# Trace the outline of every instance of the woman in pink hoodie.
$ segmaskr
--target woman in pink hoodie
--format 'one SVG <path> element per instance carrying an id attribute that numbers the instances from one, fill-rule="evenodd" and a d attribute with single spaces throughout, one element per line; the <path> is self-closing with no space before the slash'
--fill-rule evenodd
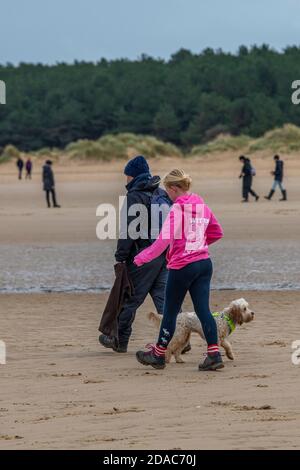
<path id="1" fill-rule="evenodd" d="M 210 282 L 212 275 L 212 263 L 209 256 L 208 246 L 223 237 L 223 231 L 215 216 L 199 195 L 190 192 L 191 178 L 181 170 L 174 169 L 164 179 L 164 183 L 167 193 L 174 203 L 158 237 L 153 244 L 139 253 L 134 259 L 135 265 L 140 266 L 151 261 L 167 250 L 167 259 L 169 271 L 165 295 L 164 312 L 158 340 L 156 345 L 152 345 L 148 351 L 137 351 L 136 356 L 140 363 L 162 370 L 165 366 L 165 351 L 174 334 L 176 326 L 176 320 L 187 292 L 189 291 L 192 299 L 195 311 L 202 325 L 208 347 L 207 356 L 203 364 L 199 364 L 199 370 L 216 370 L 224 367 L 218 345 L 217 327 L 209 307 Z"/>

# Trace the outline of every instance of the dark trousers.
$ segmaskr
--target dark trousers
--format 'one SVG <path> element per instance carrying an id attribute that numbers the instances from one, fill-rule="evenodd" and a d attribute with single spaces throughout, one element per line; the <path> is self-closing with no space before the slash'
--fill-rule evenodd
<path id="1" fill-rule="evenodd" d="M 169 272 L 166 289 L 163 318 L 159 335 L 158 342 L 159 346 L 167 347 L 174 334 L 176 326 L 176 320 L 187 292 L 189 292 L 191 296 L 195 311 L 202 325 L 203 331 L 208 345 L 218 344 L 218 338 L 216 322 L 210 311 L 209 303 L 210 287 L 210 283 L 212 275 L 212 263 L 210 259 L 204 259 L 190 264 L 178 270 L 172 269 Z"/>
<path id="2" fill-rule="evenodd" d="M 244 199 L 248 200 L 249 194 L 249 193 L 254 197 L 258 196 L 257 195 L 252 189 L 252 176 L 245 176 L 247 177 L 243 177 L 243 181 L 242 194 Z"/>
<path id="3" fill-rule="evenodd" d="M 132 325 L 134 321 L 137 310 L 144 301 L 147 295 L 150 294 L 155 305 L 156 309 L 159 314 L 163 313 L 164 300 L 165 296 L 165 289 L 167 280 L 168 272 L 166 268 L 165 254 L 162 255 L 151 262 L 139 267 L 138 267 L 131 263 L 128 267 L 128 271 L 134 287 L 134 294 L 125 304 L 119 315 L 118 321 L 119 325 L 119 330 L 118 332 L 120 344 L 127 344 L 132 332 Z"/>
<path id="4" fill-rule="evenodd" d="M 48 207 L 51 207 L 50 200 L 50 195 L 51 193 L 52 197 L 53 206 L 55 206 L 57 205 L 55 189 L 53 188 L 50 190 L 46 190 L 46 199 Z"/>

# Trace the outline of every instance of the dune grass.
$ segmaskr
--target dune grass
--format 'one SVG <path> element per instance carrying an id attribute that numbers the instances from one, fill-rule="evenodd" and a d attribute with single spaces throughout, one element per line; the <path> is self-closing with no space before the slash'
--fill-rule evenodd
<path id="1" fill-rule="evenodd" d="M 0 164 L 5 163 L 9 161 L 14 158 L 18 158 L 21 154 L 17 148 L 13 145 L 9 144 L 7 145 L 6 145 L 0 156 Z"/>
<path id="2" fill-rule="evenodd" d="M 228 151 L 240 151 L 244 150 L 248 148 L 251 141 L 251 138 L 245 135 L 236 136 L 232 136 L 227 134 L 220 134 L 214 139 L 206 144 L 194 146 L 190 153 L 193 156 L 197 155 L 201 155 L 213 153 L 220 153 Z"/>
<path id="3" fill-rule="evenodd" d="M 223 134 L 221 134 L 211 141 L 206 144 L 194 146 L 189 154 L 192 156 L 201 155 L 231 151 L 241 152 L 253 154 L 265 151 L 276 152 L 283 152 L 288 153 L 300 151 L 300 127 L 290 124 L 285 124 L 283 127 L 274 129 L 265 133 L 262 137 L 255 139 L 246 135 L 234 136 Z"/>
<path id="4" fill-rule="evenodd" d="M 190 157 L 208 155 L 212 155 L 217 153 L 232 152 L 250 154 L 268 151 L 273 153 L 278 152 L 283 152 L 288 153 L 300 151 L 300 127 L 290 124 L 285 124 L 284 126 L 265 133 L 262 137 L 255 139 L 246 135 L 234 136 L 226 134 L 220 134 L 214 139 L 205 144 L 194 146 L 190 151 L 183 153 L 181 149 L 170 143 L 162 141 L 152 136 L 142 135 L 138 135 L 130 133 L 111 134 L 103 136 L 96 140 L 91 140 L 83 139 L 70 143 L 64 150 L 53 148 L 43 148 L 29 154 L 38 158 L 48 158 L 58 161 L 62 155 L 72 159 L 84 161 L 108 161 L 116 159 L 122 159 L 126 160 L 140 154 L 144 155 L 147 158 L 151 158 L 168 156 L 173 157 Z M 0 164 L 22 155 L 26 158 L 27 154 L 20 152 L 14 145 L 7 145 L 0 156 Z"/>
<path id="5" fill-rule="evenodd" d="M 181 151 L 174 145 L 161 141 L 154 137 L 150 136 L 137 135 L 129 133 L 122 133 L 117 135 L 106 135 L 95 141 L 85 139 L 69 144 L 66 148 L 66 153 L 72 158 L 78 159 L 101 160 L 108 161 L 114 159 L 128 159 L 134 155 L 141 154 L 148 156 L 150 158 L 169 155 L 170 156 L 181 156 Z"/>
<path id="6" fill-rule="evenodd" d="M 290 124 L 286 124 L 281 128 L 277 128 L 273 130 L 266 133 L 262 137 L 257 139 L 250 144 L 248 151 L 251 153 L 267 150 L 271 150 L 273 152 L 284 152 L 288 153 L 300 151 L 300 128 L 294 125 Z"/>

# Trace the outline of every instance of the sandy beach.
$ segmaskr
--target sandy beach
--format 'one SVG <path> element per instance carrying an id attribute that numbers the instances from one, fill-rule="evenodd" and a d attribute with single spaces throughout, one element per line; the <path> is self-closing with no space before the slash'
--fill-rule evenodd
<path id="1" fill-rule="evenodd" d="M 232 362 L 225 358 L 226 367 L 218 373 L 201 373 L 196 370 L 206 347 L 195 335 L 192 342 L 193 350 L 185 356 L 185 364 L 172 363 L 163 371 L 144 368 L 135 361 L 135 351 L 156 336 L 155 328 L 147 323 L 145 313 L 152 307 L 149 301 L 139 312 L 128 354 L 121 355 L 102 349 L 97 342 L 98 319 L 107 296 L 71 294 L 1 296 L 0 331 L 8 346 L 7 366 L 1 366 L 1 394 L 0 409 L 1 421 L 0 444 L 1 449 L 181 449 L 295 449 L 299 449 L 300 433 L 299 367 L 291 364 L 291 344 L 299 335 L 299 323 L 300 293 L 244 292 L 244 296 L 256 310 L 256 320 L 252 323 L 233 332 L 232 341 L 237 360 Z M 212 308 L 220 309 L 239 294 L 231 291 L 219 292 L 212 293 Z"/>
<path id="2" fill-rule="evenodd" d="M 138 313 L 128 354 L 119 355 L 99 347 L 97 329 L 108 293 L 75 293 L 76 288 L 109 286 L 112 276 L 114 241 L 99 241 L 96 237 L 96 208 L 101 202 L 117 203 L 119 195 L 124 193 L 123 162 L 84 165 L 63 163 L 55 165 L 58 196 L 62 209 L 46 209 L 40 179 L 41 162 L 36 163 L 33 181 L 17 181 L 15 167 L 11 164 L 0 166 L 0 258 L 2 270 L 0 276 L 0 339 L 7 345 L 7 365 L 0 365 L 1 388 L 0 405 L 0 449 L 194 449 L 214 448 L 227 449 L 300 449 L 300 429 L 299 366 L 293 365 L 291 359 L 293 341 L 300 339 L 299 326 L 300 291 L 297 287 L 300 279 L 299 260 L 300 214 L 299 197 L 300 162 L 296 155 L 284 156 L 287 172 L 285 181 L 288 189 L 288 202 L 278 203 L 279 193 L 269 202 L 262 199 L 257 203 L 241 204 L 239 173 L 240 166 L 236 155 L 218 156 L 191 160 L 159 159 L 150 162 L 153 173 L 163 174 L 172 167 L 183 167 L 194 179 L 194 190 L 200 192 L 218 217 L 224 228 L 225 238 L 211 251 L 215 266 L 214 283 L 219 286 L 239 286 L 232 290 L 226 288 L 211 291 L 211 310 L 219 310 L 235 298 L 246 297 L 256 314 L 255 322 L 238 328 L 231 338 L 237 360 L 232 362 L 227 359 L 225 369 L 215 374 L 199 373 L 196 369 L 206 349 L 196 335 L 192 339 L 192 351 L 187 355 L 185 364 L 171 364 L 163 371 L 144 368 L 135 361 L 135 351 L 156 337 L 155 328 L 147 322 L 145 313 L 153 306 L 149 298 Z M 258 174 L 253 185 L 262 197 L 269 189 L 273 179 L 268 172 L 274 167 L 270 155 L 252 159 Z M 53 286 L 62 286 L 62 293 L 38 293 L 53 282 Z M 272 285 L 284 285 L 281 290 L 268 290 L 269 277 Z M 247 290 L 247 286 L 265 286 L 264 290 Z M 31 292 L 30 287 L 38 286 L 36 293 Z M 192 308 L 188 297 L 185 307 Z"/>

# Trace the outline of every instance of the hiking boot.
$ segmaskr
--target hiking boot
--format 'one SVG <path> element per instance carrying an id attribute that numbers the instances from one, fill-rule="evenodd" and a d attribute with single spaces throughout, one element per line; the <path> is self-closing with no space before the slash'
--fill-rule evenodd
<path id="1" fill-rule="evenodd" d="M 122 353 L 126 353 L 127 351 L 127 344 L 123 343 L 118 343 L 116 339 L 117 338 L 107 336 L 107 335 L 102 334 L 99 336 L 99 340 L 100 344 L 107 348 L 113 349 L 115 352 Z"/>
<path id="2" fill-rule="evenodd" d="M 99 338 L 99 343 L 106 348 L 111 349 L 116 352 L 122 353 L 126 353 L 127 351 L 127 344 L 123 343 L 118 343 L 118 341 L 114 338 L 110 336 L 104 335 L 100 335 Z"/>
<path id="3" fill-rule="evenodd" d="M 100 344 L 106 348 L 110 348 L 112 349 L 115 347 L 117 347 L 116 340 L 115 338 L 102 334 L 99 336 L 99 340 Z"/>
<path id="4" fill-rule="evenodd" d="M 118 346 L 114 346 L 113 349 L 115 352 L 120 353 L 127 353 L 127 344 L 118 343 L 120 344 Z"/>
<path id="5" fill-rule="evenodd" d="M 220 353 L 216 353 L 212 354 L 207 354 L 207 355 L 203 363 L 199 365 L 198 369 L 200 370 L 198 371 L 208 371 L 212 370 L 212 371 L 223 368 L 224 364 Z"/>
<path id="6" fill-rule="evenodd" d="M 181 353 L 182 355 L 187 353 L 187 352 L 191 351 L 192 348 L 190 342 L 183 348 L 183 349 Z"/>
<path id="7" fill-rule="evenodd" d="M 136 357 L 138 361 L 139 362 L 144 365 L 149 365 L 156 369 L 164 369 L 165 367 L 165 356 L 159 356 L 155 355 L 153 349 L 150 350 L 146 352 L 141 350 L 136 352 Z"/>

